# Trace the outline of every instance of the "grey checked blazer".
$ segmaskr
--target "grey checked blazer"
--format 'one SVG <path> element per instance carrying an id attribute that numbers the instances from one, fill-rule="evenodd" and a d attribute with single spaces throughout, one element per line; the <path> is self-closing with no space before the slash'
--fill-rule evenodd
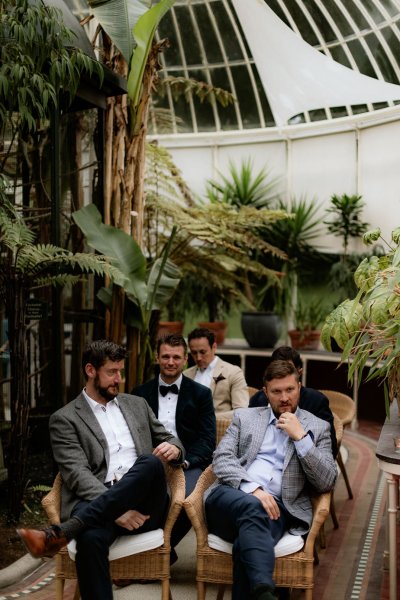
<path id="1" fill-rule="evenodd" d="M 297 415 L 305 431 L 311 431 L 314 438 L 314 445 L 303 458 L 299 458 L 296 452 L 294 442 L 289 439 L 283 467 L 282 482 L 282 500 L 289 513 L 296 519 L 290 533 L 302 535 L 308 532 L 312 518 L 312 505 L 309 495 L 330 491 L 334 485 L 337 475 L 335 461 L 332 454 L 329 424 L 304 410 L 298 408 Z M 258 408 L 240 409 L 236 411 L 232 422 L 213 455 L 213 470 L 219 480 L 205 493 L 205 499 L 215 485 L 224 484 L 237 489 L 242 481 L 250 481 L 246 471 L 255 459 L 263 441 L 270 416 L 271 408 Z"/>
<path id="2" fill-rule="evenodd" d="M 109 462 L 109 453 L 107 441 L 99 424 L 82 393 L 76 399 L 57 411 L 50 417 L 49 426 L 53 455 L 63 479 L 61 510 L 61 521 L 68 519 L 75 504 L 80 500 L 92 500 L 100 495 L 107 489 L 104 484 Z M 154 447 L 164 441 L 174 444 L 182 450 L 179 463 L 184 460 L 184 450 L 179 440 L 167 432 L 164 427 L 157 419 L 145 400 L 136 396 L 125 394 L 118 394 L 119 405 L 133 438 L 138 456 L 151 453 Z"/>

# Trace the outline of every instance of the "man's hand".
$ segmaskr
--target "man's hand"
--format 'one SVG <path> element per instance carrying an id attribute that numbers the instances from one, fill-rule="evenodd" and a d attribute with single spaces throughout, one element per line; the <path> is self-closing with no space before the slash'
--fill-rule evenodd
<path id="1" fill-rule="evenodd" d="M 268 515 L 271 520 L 277 520 L 280 516 L 280 511 L 278 506 L 273 496 L 261 488 L 257 488 L 252 494 L 253 496 L 257 497 L 260 501 L 264 509 Z"/>
<path id="2" fill-rule="evenodd" d="M 123 514 L 118 518 L 115 521 L 116 524 L 130 531 L 140 528 L 150 517 L 149 515 L 144 515 L 139 512 L 135 510 L 129 510 Z"/>
<path id="3" fill-rule="evenodd" d="M 179 457 L 181 452 L 179 448 L 167 442 L 163 442 L 157 446 L 153 451 L 153 455 L 157 456 L 161 461 L 166 462 L 177 460 Z"/>
<path id="4" fill-rule="evenodd" d="M 276 426 L 280 429 L 284 430 L 294 441 L 298 441 L 303 438 L 306 434 L 301 424 L 297 418 L 293 413 L 289 412 L 283 412 L 280 416 Z"/>

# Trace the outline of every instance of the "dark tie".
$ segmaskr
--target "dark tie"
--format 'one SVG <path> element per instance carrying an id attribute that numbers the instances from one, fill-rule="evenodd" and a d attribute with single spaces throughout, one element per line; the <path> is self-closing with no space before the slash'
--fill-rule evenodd
<path id="1" fill-rule="evenodd" d="M 166 396 L 169 392 L 173 393 L 178 394 L 179 390 L 178 386 L 176 384 L 172 384 L 171 386 L 160 385 L 159 389 L 162 396 Z"/>

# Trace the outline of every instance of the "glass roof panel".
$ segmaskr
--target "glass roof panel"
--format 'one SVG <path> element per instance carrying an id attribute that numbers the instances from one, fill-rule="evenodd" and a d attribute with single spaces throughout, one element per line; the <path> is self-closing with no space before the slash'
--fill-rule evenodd
<path id="1" fill-rule="evenodd" d="M 187 7 L 183 6 L 178 6 L 175 10 L 176 19 L 179 24 L 181 41 L 187 65 L 198 65 L 202 63 L 202 58 L 198 39 L 194 29 L 192 19 Z"/>
<path id="2" fill-rule="evenodd" d="M 351 16 L 354 21 L 356 26 L 361 30 L 365 29 L 369 27 L 368 22 L 359 9 L 354 3 L 354 0 L 347 1 L 345 0 L 339 0 L 337 3 L 341 8 L 347 10 Z"/>
<path id="3" fill-rule="evenodd" d="M 378 7 L 379 7 L 378 3 L 374 2 L 371 0 L 362 0 L 365 8 L 368 12 L 371 17 L 377 24 L 381 23 L 384 19 L 382 14 Z"/>
<path id="4" fill-rule="evenodd" d="M 167 51 L 163 53 L 163 61 L 167 65 L 183 65 L 183 60 L 180 51 L 177 33 L 172 17 L 172 13 L 167 11 L 158 28 L 158 35 L 159 39 L 168 38 L 171 44 Z"/>
<path id="5" fill-rule="evenodd" d="M 335 2 L 326 2 L 326 9 L 334 20 L 342 35 L 344 36 L 353 35 L 353 29 L 349 21 L 343 12 L 339 10 L 339 9 Z"/>
<path id="6" fill-rule="evenodd" d="M 225 88 L 233 93 L 237 100 L 234 105 L 224 109 L 219 106 L 204 106 L 192 98 L 189 108 L 184 108 L 180 101 L 175 114 L 182 116 L 193 131 L 243 129 L 250 127 L 268 127 L 274 124 L 268 101 L 268 90 L 264 90 L 251 52 L 231 0 L 178 0 L 162 21 L 159 30 L 159 37 L 169 37 L 173 46 L 162 55 L 165 75 L 175 75 L 179 70 L 184 76 L 195 78 L 200 71 L 204 81 Z M 392 0 L 263 0 L 283 22 L 291 27 L 295 33 L 315 48 L 339 63 L 363 74 L 393 83 L 400 83 L 400 1 Z M 310 121 L 319 118 L 336 118 L 340 116 L 374 109 L 371 105 L 361 104 L 351 108 L 341 107 L 330 110 L 314 110 L 311 115 L 296 115 L 290 122 Z M 175 102 L 169 94 L 168 101 L 173 113 Z"/>
<path id="7" fill-rule="evenodd" d="M 226 10 L 224 2 L 212 2 L 212 9 L 223 43 L 228 60 L 234 60 L 243 59 L 243 55 L 238 41 L 237 34 L 233 28 L 232 22 Z"/>
<path id="8" fill-rule="evenodd" d="M 210 19 L 210 15 L 207 9 L 207 6 L 203 4 L 195 4 L 193 9 L 196 20 L 202 39 L 207 61 L 211 63 L 222 62 L 223 57 L 213 22 Z"/>
<path id="9" fill-rule="evenodd" d="M 323 39 L 327 42 L 335 40 L 337 36 L 335 34 L 331 26 L 323 13 L 317 4 L 314 0 L 303 0 L 298 4 L 303 4 L 305 9 L 312 15 L 312 18 L 322 35 Z"/>
<path id="10" fill-rule="evenodd" d="M 388 55 L 384 51 L 381 45 L 375 34 L 369 34 L 364 37 L 367 43 L 373 53 L 385 80 L 389 82 L 396 83 L 398 79 L 392 65 L 391 64 Z"/>

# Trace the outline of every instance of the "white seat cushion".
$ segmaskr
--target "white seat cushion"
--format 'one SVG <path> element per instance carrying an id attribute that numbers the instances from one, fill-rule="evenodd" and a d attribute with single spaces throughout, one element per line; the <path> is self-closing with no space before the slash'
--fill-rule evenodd
<path id="1" fill-rule="evenodd" d="M 288 532 L 286 532 L 276 545 L 274 549 L 276 558 L 288 555 L 296 552 L 302 549 L 304 545 L 304 541 L 301 536 L 293 535 Z M 232 544 L 213 534 L 208 534 L 208 544 L 211 548 L 227 553 L 232 554 Z"/>
<path id="2" fill-rule="evenodd" d="M 110 561 L 157 548 L 163 544 L 164 540 L 164 536 L 163 529 L 157 529 L 155 530 L 140 534 L 122 536 L 118 537 L 110 547 L 109 554 L 109 559 Z M 76 541 L 72 540 L 67 547 L 70 558 L 75 561 L 76 551 Z"/>

